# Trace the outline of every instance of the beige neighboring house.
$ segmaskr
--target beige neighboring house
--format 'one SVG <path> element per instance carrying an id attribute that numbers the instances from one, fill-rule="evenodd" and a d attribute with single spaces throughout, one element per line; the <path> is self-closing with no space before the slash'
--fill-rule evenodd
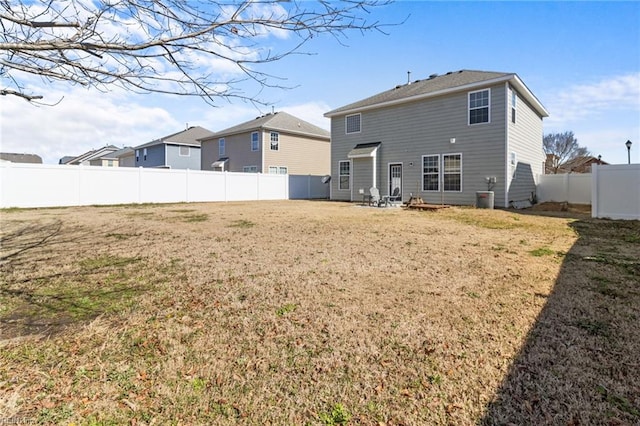
<path id="1" fill-rule="evenodd" d="M 252 120 L 215 133 L 211 136 L 201 139 L 201 170 L 308 175 L 326 175 L 330 173 L 330 132 L 284 112 L 276 112 L 264 115 Z"/>
<path id="2" fill-rule="evenodd" d="M 110 154 L 117 159 L 117 163 L 118 167 L 135 167 L 135 152 L 133 148 L 129 147 L 125 147 L 121 149 Z"/>
<path id="3" fill-rule="evenodd" d="M 64 158 L 64 163 L 62 158 L 60 164 L 77 165 L 107 166 L 117 166 L 117 164 L 114 165 L 114 159 L 116 163 L 118 160 L 110 155 L 121 149 L 113 145 L 108 145 L 98 149 L 92 150 L 70 159 Z"/>

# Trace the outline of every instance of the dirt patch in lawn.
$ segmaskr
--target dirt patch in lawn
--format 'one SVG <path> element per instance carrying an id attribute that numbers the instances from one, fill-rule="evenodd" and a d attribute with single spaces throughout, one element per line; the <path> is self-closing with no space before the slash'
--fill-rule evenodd
<path id="1" fill-rule="evenodd" d="M 21 210 L 2 211 L 2 243 L 0 261 L 0 418 L 30 419 L 40 423 L 117 424 L 407 424 L 632 424 L 640 422 L 639 326 L 640 226 L 637 222 L 619 222 L 454 207 L 431 213 L 361 207 L 346 203 L 291 201 Z"/>

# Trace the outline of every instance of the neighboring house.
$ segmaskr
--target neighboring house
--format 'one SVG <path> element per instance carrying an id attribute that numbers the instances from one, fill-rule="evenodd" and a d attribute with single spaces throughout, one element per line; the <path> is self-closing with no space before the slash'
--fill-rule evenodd
<path id="1" fill-rule="evenodd" d="M 14 153 L 0 153 L 0 159 L 7 162 L 18 163 L 23 163 L 42 164 L 42 158 L 36 154 Z"/>
<path id="2" fill-rule="evenodd" d="M 198 126 L 194 126 L 187 129 L 141 145 L 134 148 L 135 152 L 134 163 L 136 167 L 144 167 L 167 168 L 200 170 L 201 166 L 201 144 L 200 139 L 213 135 L 211 131 Z"/>
<path id="3" fill-rule="evenodd" d="M 116 157 L 118 161 L 118 167 L 135 167 L 135 150 L 130 147 L 125 147 L 113 153 L 114 157 Z"/>
<path id="4" fill-rule="evenodd" d="M 601 157 L 585 156 L 580 156 L 567 161 L 558 165 L 553 161 L 557 157 L 552 154 L 547 154 L 547 161 L 545 165 L 545 173 L 550 174 L 584 173 L 591 173 L 592 164 L 603 165 L 608 165 L 609 163 L 601 160 Z"/>
<path id="5" fill-rule="evenodd" d="M 65 157 L 60 158 L 58 164 L 63 165 L 61 164 L 66 164 L 70 161 L 76 157 L 72 156 L 63 156 Z"/>
<path id="6" fill-rule="evenodd" d="M 202 169 L 217 171 L 273 173 L 284 174 L 327 175 L 330 171 L 330 132 L 284 112 L 276 112 L 260 116 L 255 119 L 218 132 L 209 137 L 202 139 Z"/>
<path id="7" fill-rule="evenodd" d="M 399 194 L 396 199 L 406 201 L 412 196 L 420 196 L 426 203 L 469 205 L 476 204 L 476 191 L 494 190 L 496 207 L 508 207 L 511 202 L 531 199 L 536 190 L 536 177 L 544 172 L 543 131 L 542 120 L 549 113 L 516 74 L 463 70 L 409 83 L 326 113 L 331 120 L 331 200 L 360 201 L 372 186 L 379 188 L 381 195 Z"/>
<path id="8" fill-rule="evenodd" d="M 64 157 L 60 160 L 60 164 L 77 165 L 94 165 L 103 166 L 102 161 L 98 160 L 102 157 L 107 156 L 120 149 L 116 146 L 112 145 L 108 145 L 101 148 L 89 151 L 78 156 L 70 158 L 68 157 Z M 66 158 L 67 160 L 63 162 Z"/>
<path id="9" fill-rule="evenodd" d="M 125 147 L 116 151 L 111 151 L 104 154 L 96 158 L 92 158 L 89 162 L 91 166 L 116 167 L 124 167 L 127 165 L 120 163 L 120 155 L 127 153 L 131 153 L 130 154 L 131 159 L 133 159 L 133 149 L 129 147 Z M 133 167 L 133 160 L 129 166 L 129 167 Z"/>

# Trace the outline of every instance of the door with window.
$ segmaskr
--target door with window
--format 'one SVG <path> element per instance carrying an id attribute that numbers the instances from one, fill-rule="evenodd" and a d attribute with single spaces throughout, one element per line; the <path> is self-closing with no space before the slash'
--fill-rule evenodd
<path id="1" fill-rule="evenodd" d="M 397 163 L 395 164 L 389 164 L 389 195 L 391 201 L 402 201 L 402 163 Z"/>

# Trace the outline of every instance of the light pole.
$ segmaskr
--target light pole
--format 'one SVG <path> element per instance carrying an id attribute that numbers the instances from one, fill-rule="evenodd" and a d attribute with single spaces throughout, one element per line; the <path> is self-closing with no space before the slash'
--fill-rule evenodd
<path id="1" fill-rule="evenodd" d="M 627 148 L 628 152 L 628 164 L 630 164 L 630 151 L 632 144 L 633 143 L 629 140 L 627 140 L 627 142 L 625 144 Z"/>

